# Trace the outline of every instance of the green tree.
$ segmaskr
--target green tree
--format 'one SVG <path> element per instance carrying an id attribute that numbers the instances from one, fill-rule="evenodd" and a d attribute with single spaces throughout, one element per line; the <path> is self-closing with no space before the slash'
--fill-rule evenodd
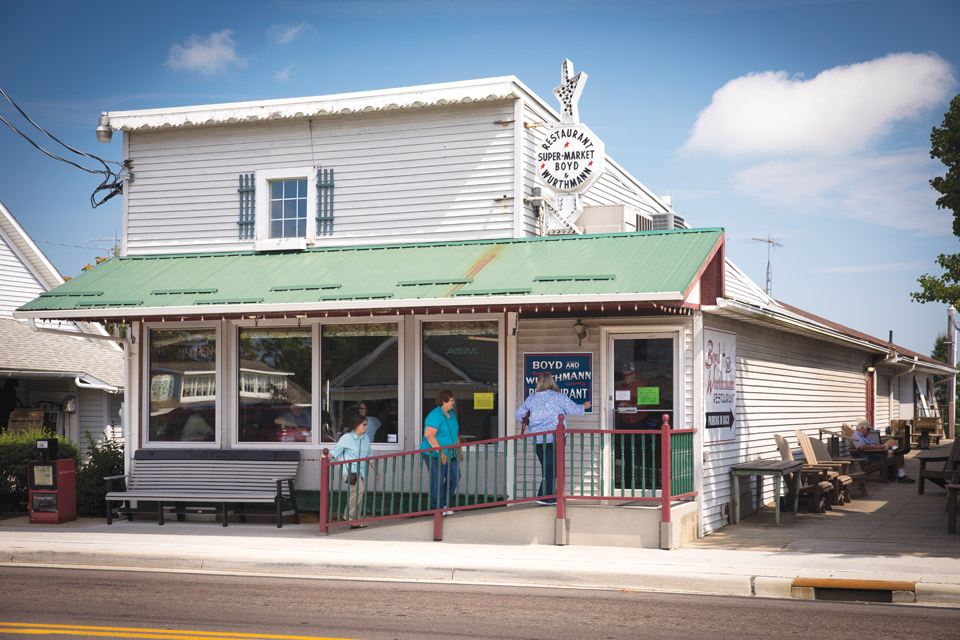
<path id="1" fill-rule="evenodd" d="M 931 157 L 938 159 L 948 168 L 945 176 L 938 176 L 930 180 L 930 184 L 942 196 L 937 199 L 938 208 L 951 210 L 954 216 L 953 233 L 960 238 L 960 94 L 953 98 L 940 127 L 934 127 L 931 134 Z M 960 254 L 940 254 L 936 261 L 946 272 L 940 276 L 923 275 L 918 280 L 922 290 L 911 294 L 912 299 L 918 302 L 942 302 L 956 306 L 960 298 Z"/>

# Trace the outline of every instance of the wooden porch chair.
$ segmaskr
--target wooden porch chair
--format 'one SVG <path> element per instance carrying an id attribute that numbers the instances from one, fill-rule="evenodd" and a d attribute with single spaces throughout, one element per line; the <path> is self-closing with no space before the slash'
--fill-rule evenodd
<path id="1" fill-rule="evenodd" d="M 829 478 L 834 483 L 835 489 L 834 498 L 837 504 L 850 503 L 850 486 L 854 481 L 847 472 L 850 463 L 830 460 L 827 454 L 823 459 L 819 459 L 811 443 L 814 439 L 801 430 L 796 430 L 795 435 L 806 460 L 809 464 L 829 467 L 837 473 Z"/>
<path id="2" fill-rule="evenodd" d="M 804 465 L 801 471 L 801 478 L 799 495 L 800 501 L 804 503 L 808 511 L 819 513 L 831 509 L 831 495 L 835 488 L 834 484 L 828 480 L 827 476 L 830 472 L 829 468 L 810 465 Z M 785 439 L 780 434 L 773 434 L 783 461 L 794 461 L 794 457 Z M 793 486 L 794 478 L 790 475 L 783 478 L 788 487 L 788 495 L 784 498 L 788 502 L 793 499 Z"/>
<path id="3" fill-rule="evenodd" d="M 877 472 L 882 483 L 889 483 L 888 473 L 890 469 L 895 467 L 895 462 L 889 455 L 884 459 L 868 464 L 866 462 L 866 453 L 858 451 L 854 446 L 852 440 L 854 429 L 848 423 L 842 423 L 842 432 L 848 443 L 851 457 L 856 460 L 860 460 L 861 466 L 861 470 L 866 474 Z"/>
<path id="4" fill-rule="evenodd" d="M 847 475 L 851 479 L 852 483 L 860 488 L 862 498 L 867 496 L 866 477 L 866 473 L 862 471 L 862 460 L 848 457 L 830 456 L 826 446 L 821 440 L 810 436 L 809 440 L 818 464 L 824 461 L 839 462 L 845 465 L 839 473 Z"/>
<path id="5" fill-rule="evenodd" d="M 960 484 L 960 435 L 954 441 L 950 452 L 947 456 L 919 457 L 920 465 L 918 487 L 918 495 L 923 495 L 925 480 L 929 480 L 943 488 L 948 484 Z M 942 470 L 927 469 L 927 464 L 931 462 L 944 462 Z"/>

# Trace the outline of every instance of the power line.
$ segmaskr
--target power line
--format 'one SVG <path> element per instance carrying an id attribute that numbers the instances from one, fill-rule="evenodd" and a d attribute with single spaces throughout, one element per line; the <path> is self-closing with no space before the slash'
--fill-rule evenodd
<path id="1" fill-rule="evenodd" d="M 90 200 L 94 209 L 116 195 L 122 193 L 123 179 L 122 171 L 125 165 L 112 161 L 106 161 L 96 156 L 77 150 L 63 142 L 45 130 L 30 118 L 9 95 L 0 88 L 0 92 L 21 115 L 37 129 L 65 148 L 74 153 L 97 161 L 103 165 L 104 169 L 91 169 L 46 150 L 1 115 L 0 120 L 34 147 L 46 155 L 50 157 L 90 173 L 103 175 L 104 179 L 91 195 Z M 102 191 L 108 191 L 108 193 L 98 201 L 96 195 Z M 116 165 L 121 168 L 114 172 L 107 163 Z"/>

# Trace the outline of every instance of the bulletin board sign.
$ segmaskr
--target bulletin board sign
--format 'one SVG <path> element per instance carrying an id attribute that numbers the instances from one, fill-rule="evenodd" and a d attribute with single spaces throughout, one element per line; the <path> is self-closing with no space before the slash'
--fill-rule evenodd
<path id="1" fill-rule="evenodd" d="M 581 405 L 592 399 L 593 387 L 593 353 L 523 353 L 524 370 L 523 381 L 525 399 L 535 392 L 538 376 L 542 373 L 551 373 L 561 391 L 575 402 Z M 592 407 L 585 412 L 592 413 Z"/>
<path id="2" fill-rule="evenodd" d="M 705 426 L 704 444 L 729 442 L 735 439 L 736 392 L 736 333 L 712 329 L 704 329 L 704 342 Z"/>

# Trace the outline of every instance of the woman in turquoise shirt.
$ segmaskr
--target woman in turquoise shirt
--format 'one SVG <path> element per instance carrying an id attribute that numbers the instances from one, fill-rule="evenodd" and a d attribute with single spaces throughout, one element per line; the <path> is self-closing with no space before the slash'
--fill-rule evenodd
<path id="1" fill-rule="evenodd" d="M 373 456 L 369 439 L 366 434 L 367 426 L 367 419 L 358 413 L 353 413 L 346 417 L 347 432 L 342 435 L 334 449 L 328 455 L 329 460 L 355 460 Z M 349 485 L 346 520 L 355 520 L 363 515 L 363 505 L 365 494 L 365 484 L 366 472 L 368 465 L 376 469 L 376 461 L 368 461 L 343 465 L 343 477 Z M 366 528 L 367 524 L 352 524 L 350 528 Z M 375 477 L 379 480 L 379 472 Z"/>
<path id="2" fill-rule="evenodd" d="M 460 449 L 445 451 L 431 451 L 422 453 L 424 462 L 430 472 L 430 510 L 444 509 L 449 505 L 456 490 L 459 478 L 458 463 L 462 456 Z M 430 412 L 425 420 L 424 436 L 419 448 L 422 450 L 459 444 L 459 425 L 453 410 L 455 402 L 452 391 L 445 389 L 439 392 L 436 399 L 437 407 Z M 444 516 L 451 515 L 453 511 L 443 511 Z"/>

